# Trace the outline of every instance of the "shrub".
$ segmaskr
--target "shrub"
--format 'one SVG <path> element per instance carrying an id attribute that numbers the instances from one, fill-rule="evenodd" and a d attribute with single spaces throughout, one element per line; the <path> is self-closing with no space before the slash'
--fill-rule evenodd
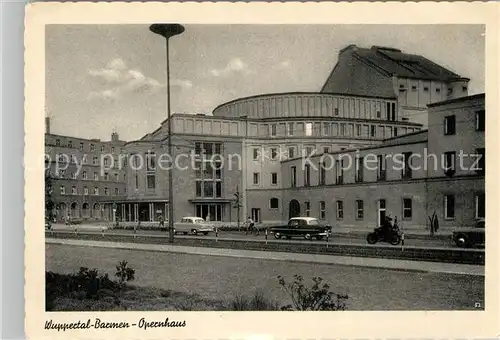
<path id="1" fill-rule="evenodd" d="M 120 304 L 120 292 L 122 292 L 126 282 L 133 280 L 135 276 L 135 270 L 129 267 L 127 261 L 122 261 L 116 266 L 117 270 L 116 275 L 119 281 L 114 281 L 110 279 L 108 274 L 99 274 L 98 269 L 89 269 L 85 267 L 81 267 L 76 273 L 64 275 L 51 272 L 46 272 L 46 310 L 50 311 L 55 309 L 55 300 L 62 298 L 77 300 L 102 300 L 109 304 L 113 301 L 114 306 Z"/>
<path id="2" fill-rule="evenodd" d="M 290 296 L 293 302 L 293 304 L 281 307 L 281 310 L 288 311 L 294 310 L 299 311 L 332 311 L 345 310 L 346 308 L 345 302 L 348 298 L 348 296 L 343 294 L 338 294 L 329 291 L 330 288 L 328 284 L 324 283 L 322 277 L 312 277 L 313 285 L 309 288 L 304 285 L 302 276 L 298 275 L 294 275 L 294 282 L 287 284 L 282 276 L 278 276 L 278 282 Z"/>
<path id="3" fill-rule="evenodd" d="M 236 295 L 230 302 L 229 309 L 233 311 L 275 311 L 279 310 L 278 304 L 271 300 L 267 299 L 261 291 L 257 291 L 251 298 L 246 297 L 242 295 Z"/>
<path id="4" fill-rule="evenodd" d="M 118 282 L 121 287 L 125 286 L 126 282 L 133 281 L 135 278 L 135 270 L 128 266 L 128 262 L 126 261 L 121 261 L 116 267 L 117 272 L 116 270 L 115 276 L 118 278 Z"/>

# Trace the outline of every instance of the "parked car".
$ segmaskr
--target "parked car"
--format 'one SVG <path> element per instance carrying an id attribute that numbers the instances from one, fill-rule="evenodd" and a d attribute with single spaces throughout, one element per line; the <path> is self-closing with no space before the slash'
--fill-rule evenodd
<path id="1" fill-rule="evenodd" d="M 452 235 L 453 240 L 457 246 L 462 247 L 470 247 L 476 245 L 485 243 L 485 219 L 480 219 L 476 221 L 475 226 L 470 228 L 464 228 L 458 229 L 453 231 L 453 237 Z"/>
<path id="2" fill-rule="evenodd" d="M 324 238 L 327 234 L 331 232 L 331 226 L 321 223 L 317 218 L 311 217 L 295 217 L 290 219 L 287 225 L 283 226 L 272 227 L 268 230 L 274 235 L 274 238 L 279 239 L 283 237 L 290 239 L 293 237 L 300 237 L 310 241 L 313 238 L 320 240 Z"/>
<path id="3" fill-rule="evenodd" d="M 183 217 L 180 222 L 174 223 L 174 233 L 183 233 L 185 236 L 189 233 L 196 235 L 199 233 L 206 235 L 210 232 L 214 232 L 214 226 L 200 217 Z"/>

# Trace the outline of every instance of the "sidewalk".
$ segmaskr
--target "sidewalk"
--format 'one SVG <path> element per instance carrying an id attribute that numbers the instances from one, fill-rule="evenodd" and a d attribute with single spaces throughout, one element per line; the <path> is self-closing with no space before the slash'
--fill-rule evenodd
<path id="1" fill-rule="evenodd" d="M 422 239 L 436 239 L 441 240 L 445 239 L 447 240 L 451 238 L 452 232 L 451 230 L 445 230 L 438 232 L 431 238 L 429 230 L 423 229 L 404 229 L 405 238 Z M 52 230 L 73 230 L 76 228 L 79 230 L 110 230 L 114 229 L 111 222 L 104 222 L 100 223 L 96 222 L 96 223 L 77 224 L 73 225 L 57 224 L 52 225 Z M 334 236 L 339 236 L 357 238 L 365 238 L 368 233 L 373 231 L 373 228 L 366 228 L 360 229 L 352 227 L 333 227 L 331 235 Z M 261 225 L 261 229 L 266 227 Z M 150 228 L 145 228 L 145 230 L 152 229 Z"/>
<path id="2" fill-rule="evenodd" d="M 170 252 L 201 255 L 234 257 L 238 257 L 258 259 L 288 261 L 317 263 L 343 265 L 395 270 L 412 271 L 435 273 L 458 274 L 463 275 L 484 276 L 485 266 L 474 265 L 430 262 L 373 258 L 349 257 L 344 256 L 322 255 L 299 253 L 291 253 L 262 251 L 196 247 L 192 247 L 169 245 L 111 242 L 68 239 L 58 239 L 46 238 L 46 244 L 56 244 L 81 246 L 136 250 L 145 251 Z"/>

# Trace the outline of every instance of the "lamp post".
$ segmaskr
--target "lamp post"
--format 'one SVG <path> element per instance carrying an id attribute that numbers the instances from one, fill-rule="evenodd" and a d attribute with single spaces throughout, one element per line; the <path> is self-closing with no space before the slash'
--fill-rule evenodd
<path id="1" fill-rule="evenodd" d="M 181 24 L 154 24 L 149 27 L 151 32 L 163 36 L 166 41 L 166 71 L 167 87 L 166 85 L 167 93 L 167 109 L 168 143 L 168 152 L 170 157 L 172 157 L 173 150 L 172 145 L 172 125 L 171 120 L 170 97 L 170 79 L 169 56 L 169 38 L 176 35 L 183 33 L 185 29 Z M 168 223 L 169 229 L 169 242 L 174 243 L 174 227 L 173 196 L 173 165 L 172 163 L 168 179 L 169 203 L 168 207 L 169 211 L 169 219 Z"/>

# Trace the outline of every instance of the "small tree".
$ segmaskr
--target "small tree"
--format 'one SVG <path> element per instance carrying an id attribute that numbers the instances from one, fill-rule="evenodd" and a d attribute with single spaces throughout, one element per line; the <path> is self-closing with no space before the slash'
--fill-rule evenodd
<path id="1" fill-rule="evenodd" d="M 282 276 L 278 276 L 279 283 L 290 296 L 292 298 L 293 304 L 284 306 L 280 310 L 289 311 L 295 310 L 298 311 L 332 311 L 345 310 L 346 308 L 345 302 L 348 298 L 348 295 L 338 294 L 329 291 L 330 288 L 328 284 L 324 283 L 322 277 L 313 277 L 313 284 L 310 289 L 304 285 L 302 275 L 294 275 L 294 282 L 287 284 Z"/>
<path id="2" fill-rule="evenodd" d="M 54 217 L 53 210 L 55 206 L 55 204 L 52 197 L 53 191 L 53 177 L 49 170 L 46 170 L 45 173 L 45 216 L 47 220 L 48 220 L 50 224 L 52 222 Z"/>
<path id="3" fill-rule="evenodd" d="M 115 276 L 118 278 L 118 282 L 121 287 L 124 288 L 126 283 L 135 279 L 135 270 L 129 267 L 127 261 L 121 261 L 116 267 L 117 272 L 116 270 Z"/>

